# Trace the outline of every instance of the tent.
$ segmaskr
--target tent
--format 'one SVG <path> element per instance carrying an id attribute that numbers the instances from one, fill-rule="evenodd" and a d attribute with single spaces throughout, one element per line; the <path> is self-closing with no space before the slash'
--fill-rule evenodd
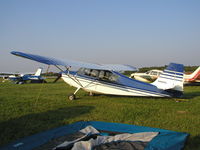
<path id="1" fill-rule="evenodd" d="M 94 150 L 103 149 L 113 149 L 118 146 L 122 146 L 121 150 L 122 149 L 147 150 L 180 150 L 184 148 L 184 145 L 188 135 L 187 133 L 179 132 L 156 128 L 132 125 L 117 123 L 112 123 L 96 121 L 81 121 L 71 124 L 67 125 L 53 129 L 40 133 L 15 141 L 4 147 L 0 148 L 0 150 L 30 150 L 35 149 L 33 150 L 52 149 L 56 150 L 63 149 L 80 149 L 80 146 L 85 146 L 86 150 L 90 146 L 94 146 L 90 149 L 96 149 Z"/>

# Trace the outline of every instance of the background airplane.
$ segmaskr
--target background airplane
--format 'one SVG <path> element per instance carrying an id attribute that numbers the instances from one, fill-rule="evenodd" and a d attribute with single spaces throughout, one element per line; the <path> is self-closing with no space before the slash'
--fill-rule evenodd
<path id="1" fill-rule="evenodd" d="M 151 83 L 155 81 L 160 75 L 163 71 L 162 70 L 158 70 L 154 69 L 155 70 L 150 70 L 144 73 L 132 73 L 130 76 L 130 78 L 134 78 L 134 79 L 149 83 Z M 200 65 L 193 73 L 189 74 L 184 74 L 184 83 L 185 85 L 189 85 L 196 84 L 194 85 L 200 84 Z"/>
<path id="2" fill-rule="evenodd" d="M 188 85 L 187 84 L 193 85 L 192 84 L 198 85 L 196 84 L 200 84 L 200 65 L 193 73 L 189 74 L 184 74 L 184 84 Z"/>
<path id="3" fill-rule="evenodd" d="M 96 93 L 112 95 L 125 96 L 146 96 L 151 97 L 149 96 L 156 97 L 181 97 L 183 94 L 183 77 L 184 65 L 180 64 L 171 63 L 163 72 L 155 82 L 151 84 L 146 83 L 133 79 L 129 78 L 118 71 L 125 71 L 130 70 L 135 72 L 136 68 L 128 65 L 104 65 L 87 63 L 67 60 L 66 62 L 55 59 L 37 55 L 14 51 L 10 52 L 14 55 L 22 57 L 36 61 L 42 63 L 49 65 L 54 65 L 59 69 L 63 71 L 61 76 L 64 81 L 68 84 L 77 88 L 75 92 L 69 95 L 68 99 L 72 100 L 75 99 L 75 94 L 81 89 L 91 93 Z M 80 67 L 79 71 L 70 71 L 71 66 Z M 66 71 L 62 70 L 59 66 L 64 66 Z"/>
<path id="4" fill-rule="evenodd" d="M 130 76 L 130 78 L 134 78 L 134 79 L 149 83 L 150 83 L 156 80 L 163 71 L 162 70 L 158 70 L 154 69 L 155 70 L 151 70 L 144 73 L 137 73 L 139 72 L 135 73 L 132 73 Z"/>
<path id="5" fill-rule="evenodd" d="M 30 83 L 38 83 L 47 82 L 44 80 L 46 79 L 41 76 L 42 70 L 42 68 L 38 68 L 36 72 L 34 72 L 36 73 L 32 75 L 30 74 L 24 74 L 14 73 L 6 77 L 4 77 L 4 81 L 6 79 L 10 80 L 16 84 L 23 84 L 27 82 L 28 81 L 30 81 Z"/>

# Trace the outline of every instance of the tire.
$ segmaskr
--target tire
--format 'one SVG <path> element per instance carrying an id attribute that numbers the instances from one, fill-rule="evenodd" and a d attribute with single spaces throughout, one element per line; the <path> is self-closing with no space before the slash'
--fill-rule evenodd
<path id="1" fill-rule="evenodd" d="M 76 99 L 75 95 L 74 94 L 70 94 L 68 97 L 69 101 L 70 99 L 71 101 Z"/>
<path id="2" fill-rule="evenodd" d="M 22 81 L 20 81 L 16 84 L 24 84 L 24 82 Z"/>

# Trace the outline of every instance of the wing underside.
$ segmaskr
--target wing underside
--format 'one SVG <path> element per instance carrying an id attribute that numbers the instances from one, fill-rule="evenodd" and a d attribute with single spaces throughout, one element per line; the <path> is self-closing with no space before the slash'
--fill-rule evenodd
<path id="1" fill-rule="evenodd" d="M 25 58 L 39 62 L 44 64 L 51 65 L 59 66 L 72 67 L 76 67 L 80 68 L 81 67 L 93 69 L 107 70 L 120 71 L 135 71 L 138 70 L 134 67 L 129 65 L 113 64 L 106 64 L 100 65 L 102 64 L 89 63 L 77 61 L 69 60 L 60 60 L 53 58 L 43 56 L 32 54 L 21 52 L 16 51 L 12 51 L 11 54 Z"/>

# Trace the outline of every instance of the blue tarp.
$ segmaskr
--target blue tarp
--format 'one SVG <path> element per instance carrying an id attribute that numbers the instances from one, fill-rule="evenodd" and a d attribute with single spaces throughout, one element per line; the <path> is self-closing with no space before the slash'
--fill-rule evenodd
<path id="1" fill-rule="evenodd" d="M 186 139 L 189 135 L 187 133 L 171 131 L 157 128 L 146 127 L 142 126 L 131 125 L 118 123 L 111 123 L 96 121 L 82 121 L 50 130 L 30 136 L 16 141 L 4 147 L 0 148 L 0 150 L 30 150 L 38 147 L 46 143 L 51 140 L 65 135 L 74 133 L 90 125 L 97 129 L 98 130 L 104 130 L 114 132 L 132 133 L 147 132 L 159 132 L 159 135 L 154 138 L 147 146 L 144 150 L 179 150 L 183 149 Z"/>

